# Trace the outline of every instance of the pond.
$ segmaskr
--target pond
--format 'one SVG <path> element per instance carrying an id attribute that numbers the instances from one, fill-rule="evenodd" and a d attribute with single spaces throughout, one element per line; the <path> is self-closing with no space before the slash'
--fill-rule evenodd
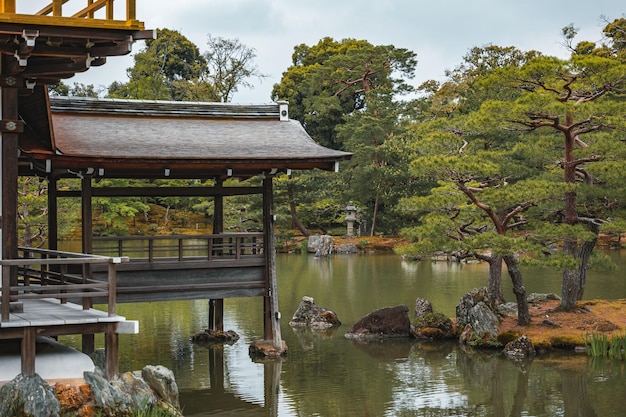
<path id="1" fill-rule="evenodd" d="M 310 255 L 280 254 L 277 258 L 281 330 L 289 351 L 284 359 L 258 363 L 249 358 L 249 343 L 262 338 L 262 299 L 225 299 L 225 330 L 235 330 L 241 337 L 233 345 L 213 346 L 193 344 L 190 337 L 208 326 L 208 304 L 206 300 L 159 303 L 120 304 L 117 313 L 140 322 L 140 334 L 120 336 L 121 370 L 136 370 L 148 364 L 160 364 L 174 370 L 185 416 L 582 416 L 620 416 L 626 414 L 626 372 L 624 363 L 588 359 L 584 353 L 560 352 L 538 356 L 530 363 L 517 364 L 503 358 L 497 351 L 466 351 L 456 343 L 428 343 L 408 340 L 361 343 L 346 339 L 344 334 L 354 322 L 366 314 L 381 307 L 405 304 L 412 310 L 417 297 L 430 299 L 435 310 L 452 317 L 459 298 L 468 290 L 486 285 L 487 265 L 438 262 L 406 262 L 393 255 L 334 256 L 329 259 L 316 259 Z M 319 306 L 335 311 L 343 324 L 337 329 L 329 331 L 294 330 L 287 324 L 303 296 L 311 296 Z M 590 272 L 585 298 L 626 298 L 626 281 L 622 275 L 626 263 L 626 251 L 608 253 L 619 266 L 615 272 Z M 560 292 L 560 272 L 525 268 L 524 273 L 527 292 Z M 514 300 L 510 284 L 506 279 L 504 291 L 508 301 Z"/>

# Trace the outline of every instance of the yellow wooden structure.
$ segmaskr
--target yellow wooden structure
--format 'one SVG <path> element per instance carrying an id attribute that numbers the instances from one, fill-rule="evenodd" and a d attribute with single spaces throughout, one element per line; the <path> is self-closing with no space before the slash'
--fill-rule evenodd
<path id="1" fill-rule="evenodd" d="M 136 0 L 125 0 L 125 19 L 115 18 L 114 10 L 114 4 L 119 5 L 123 1 L 105 0 L 54 0 L 41 9 L 33 13 L 22 13 L 20 7 L 25 9 L 33 0 L 0 0 L 0 22 L 17 23 L 32 25 L 47 25 L 71 27 L 86 27 L 104 29 L 121 29 L 144 30 L 144 24 L 136 19 Z"/>

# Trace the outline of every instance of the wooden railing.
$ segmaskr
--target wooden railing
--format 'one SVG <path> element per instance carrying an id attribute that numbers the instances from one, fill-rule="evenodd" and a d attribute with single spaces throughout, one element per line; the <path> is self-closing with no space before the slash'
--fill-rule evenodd
<path id="1" fill-rule="evenodd" d="M 125 257 L 110 257 L 23 247 L 19 247 L 20 258 L 0 260 L 2 268 L 1 321 L 5 322 L 10 320 L 10 303 L 31 299 L 55 298 L 64 303 L 69 299 L 81 301 L 84 309 L 91 308 L 94 297 L 104 297 L 108 299 L 108 316 L 116 316 L 116 265 L 129 260 Z M 89 266 L 95 264 L 108 264 L 108 278 L 106 282 L 90 279 Z M 10 280 L 12 267 L 17 267 L 18 286 L 12 286 Z M 82 274 L 70 273 L 69 269 L 72 265 L 82 267 Z"/>
<path id="2" fill-rule="evenodd" d="M 104 9 L 105 20 L 114 20 L 114 4 L 115 0 L 80 0 L 74 1 L 70 0 L 52 0 L 50 3 L 37 12 L 32 15 L 43 16 L 64 17 L 94 19 L 96 11 Z M 20 0 L 0 0 L 0 13 L 17 13 L 16 3 L 19 4 Z M 136 0 L 125 0 L 126 4 L 126 20 L 127 22 L 136 20 Z M 72 10 L 76 10 L 76 6 L 82 3 L 84 7 L 70 15 L 63 13 L 63 5 L 71 1 Z M 22 0 L 24 5 L 31 0 Z"/>
<path id="3" fill-rule="evenodd" d="M 132 236 L 94 237 L 94 252 L 102 255 L 122 257 L 126 256 L 132 259 L 142 259 L 151 262 L 166 258 L 170 259 L 174 258 L 179 261 L 204 259 L 208 260 L 229 259 L 239 260 L 246 258 L 263 256 L 263 233 L 224 233 L 222 234 L 182 235 L 160 236 Z"/>

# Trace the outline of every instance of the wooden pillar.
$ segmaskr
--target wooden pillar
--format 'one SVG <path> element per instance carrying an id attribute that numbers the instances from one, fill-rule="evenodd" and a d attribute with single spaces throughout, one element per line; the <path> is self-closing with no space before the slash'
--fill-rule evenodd
<path id="1" fill-rule="evenodd" d="M 50 177 L 48 180 L 48 248 L 51 250 L 58 250 L 58 204 L 57 181 L 57 177 Z"/>
<path id="2" fill-rule="evenodd" d="M 3 61 L 14 58 L 3 54 L 0 63 L 1 68 L 0 75 L 0 114 L 2 121 L 0 132 L 1 143 L 0 147 L 1 157 L 0 181 L 2 190 L 2 196 L 0 204 L 0 242 L 2 259 L 16 259 L 18 254 L 17 217 L 18 142 L 18 129 L 20 125 L 18 111 L 18 82 L 15 77 L 6 76 L 4 69 L 6 66 Z M 17 268 L 13 266 L 8 270 L 10 285 L 17 285 Z"/>
<path id="3" fill-rule="evenodd" d="M 109 381 L 117 377 L 119 373 L 119 335 L 115 331 L 115 325 L 110 325 L 105 334 L 105 376 Z"/>
<path id="4" fill-rule="evenodd" d="M 264 251 L 266 263 L 265 274 L 266 286 L 264 300 L 264 336 L 265 340 L 271 340 L 275 349 L 279 352 L 283 350 L 280 326 L 280 315 L 278 305 L 277 283 L 276 270 L 276 258 L 274 230 L 273 195 L 273 186 L 272 177 L 263 179 L 263 219 L 264 241 Z"/>
<path id="5" fill-rule="evenodd" d="M 93 225 L 92 202 L 92 186 L 90 177 L 85 177 L 81 179 L 81 219 L 82 233 L 81 237 L 82 243 L 82 253 L 93 254 Z M 95 350 L 95 334 L 82 334 L 81 348 L 83 353 L 88 354 L 92 354 Z M 87 264 L 83 268 L 83 274 L 87 277 L 91 277 L 91 266 Z M 92 307 L 90 299 L 83 298 L 83 308 L 87 309 Z"/>
<path id="6" fill-rule="evenodd" d="M 25 327 L 23 331 L 23 336 L 21 342 L 21 373 L 25 376 L 33 376 L 35 373 L 36 342 L 36 328 L 32 327 Z"/>
<path id="7" fill-rule="evenodd" d="M 90 254 L 93 253 L 93 224 L 92 201 L 92 192 L 91 177 L 84 177 L 81 181 L 81 203 L 82 225 L 82 252 Z"/>
<path id="8" fill-rule="evenodd" d="M 224 299 L 211 299 L 209 302 L 209 329 L 215 331 L 224 331 Z M 214 197 L 213 234 L 219 234 L 223 233 L 224 225 L 224 215 L 223 196 L 221 193 L 217 193 Z M 215 179 L 215 189 L 221 189 L 223 185 L 223 179 Z"/>

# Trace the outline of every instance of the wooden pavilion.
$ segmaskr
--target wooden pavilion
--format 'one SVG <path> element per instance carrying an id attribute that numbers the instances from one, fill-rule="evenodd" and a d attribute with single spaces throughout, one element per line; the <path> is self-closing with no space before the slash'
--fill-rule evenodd
<path id="1" fill-rule="evenodd" d="M 203 298 L 211 299 L 210 325 L 221 330 L 224 297 L 259 296 L 264 300 L 264 338 L 279 351 L 283 348 L 280 335 L 273 227 L 273 177 L 295 170 L 310 169 L 336 170 L 340 161 L 350 158 L 350 154 L 321 147 L 312 141 L 298 122 L 289 119 L 287 103 L 248 105 L 64 98 L 49 98 L 46 86 L 105 62 L 106 57 L 128 53 L 134 40 L 151 38 L 154 34 L 135 19 L 134 0 L 126 0 L 126 17 L 116 21 L 113 11 L 113 0 L 86 0 L 86 6 L 65 18 L 63 6 L 71 0 L 56 0 L 35 14 L 20 14 L 15 0 L 0 0 L 1 103 L 2 199 L 1 206 L 2 264 L 0 339 L 21 339 L 22 374 L 34 374 L 37 335 L 83 334 L 83 352 L 90 353 L 94 348 L 94 333 L 105 333 L 106 375 L 113 378 L 118 372 L 117 334 L 137 332 L 137 324 L 115 314 L 116 302 Z M 212 196 L 215 204 L 213 234 L 190 240 L 184 236 L 173 236 L 177 256 L 159 257 L 156 249 L 164 239 L 157 237 L 147 238 L 142 253 L 130 253 L 124 242 L 139 238 L 129 237 L 115 242 L 115 253 L 94 255 L 98 241 L 93 238 L 92 200 L 93 196 L 197 196 Z M 49 249 L 20 247 L 17 229 L 17 180 L 19 176 L 37 176 L 48 181 Z M 229 195 L 262 195 L 264 223 L 260 234 L 223 233 L 223 198 Z M 57 251 L 58 229 L 58 198 L 80 196 L 82 211 L 82 253 Z M 159 179 L 163 178 L 194 179 L 200 185 L 189 187 L 96 188 L 94 184 L 103 178 Z M 223 182 L 228 178 L 243 178 L 262 177 L 261 187 L 226 187 Z M 57 180 L 67 177 L 80 177 L 81 191 L 57 190 Z M 108 304 L 106 313 L 92 308 L 94 303 Z"/>

